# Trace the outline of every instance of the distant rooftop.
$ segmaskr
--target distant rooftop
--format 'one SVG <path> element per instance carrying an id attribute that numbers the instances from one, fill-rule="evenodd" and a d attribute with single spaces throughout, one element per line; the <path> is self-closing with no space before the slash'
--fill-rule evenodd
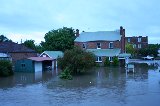
<path id="1" fill-rule="evenodd" d="M 36 51 L 34 50 L 33 50 L 27 47 L 22 44 L 18 44 L 13 42 L 0 42 L 0 52 L 3 53 L 11 53 L 15 52 L 22 53 L 33 53 Z"/>
<path id="2" fill-rule="evenodd" d="M 83 32 L 79 35 L 80 36 L 76 38 L 75 41 L 76 42 L 82 42 L 97 41 L 114 41 L 122 39 L 121 38 L 120 32 L 118 31 L 100 31 L 96 32 Z"/>

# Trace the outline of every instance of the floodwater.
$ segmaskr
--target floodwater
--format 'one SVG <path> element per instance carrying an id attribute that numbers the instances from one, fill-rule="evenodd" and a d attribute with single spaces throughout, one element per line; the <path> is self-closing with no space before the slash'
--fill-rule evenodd
<path id="1" fill-rule="evenodd" d="M 61 80 L 57 75 L 57 71 L 39 73 L 33 74 L 35 73 L 17 73 L 13 76 L 8 78 L 0 78 L 0 106 L 159 106 L 160 102 L 160 77 L 159 66 L 156 64 L 149 64 L 151 65 L 137 63 L 139 64 L 134 63 L 135 69 L 135 73 L 129 72 L 131 73 L 126 73 L 124 68 L 114 68 L 116 67 L 106 68 L 101 67 L 99 68 L 94 68 L 84 75 L 80 76 L 76 76 L 71 80 Z"/>

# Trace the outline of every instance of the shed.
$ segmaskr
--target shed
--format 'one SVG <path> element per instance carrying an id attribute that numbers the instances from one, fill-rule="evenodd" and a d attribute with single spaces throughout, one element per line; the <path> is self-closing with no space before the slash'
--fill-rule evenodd
<path id="1" fill-rule="evenodd" d="M 15 67 L 15 71 L 20 72 L 35 72 L 44 71 L 46 66 L 49 66 L 49 63 L 52 63 L 53 59 L 47 57 L 43 58 L 45 57 L 31 57 L 27 59 L 19 60 L 17 61 Z"/>
<path id="2" fill-rule="evenodd" d="M 58 57 L 63 57 L 63 52 L 61 51 L 45 51 L 38 57 L 47 57 L 53 59 L 52 64 L 52 68 L 56 68 L 55 67 L 57 68 L 57 61 Z"/>

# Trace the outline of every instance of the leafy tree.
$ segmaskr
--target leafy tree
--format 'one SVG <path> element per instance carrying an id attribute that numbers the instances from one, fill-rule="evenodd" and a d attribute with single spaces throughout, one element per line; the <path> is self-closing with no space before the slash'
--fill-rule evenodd
<path id="1" fill-rule="evenodd" d="M 136 51 L 133 47 L 133 45 L 128 43 L 128 44 L 125 45 L 126 51 L 128 53 L 132 54 L 134 56 L 136 52 Z"/>
<path id="2" fill-rule="evenodd" d="M 6 37 L 7 36 L 1 35 L 0 36 L 0 42 L 7 42 L 12 41 Z"/>
<path id="3" fill-rule="evenodd" d="M 35 41 L 33 40 L 26 40 L 23 44 L 27 47 L 32 49 L 35 50 L 36 46 L 35 45 Z"/>
<path id="4" fill-rule="evenodd" d="M 35 45 L 35 41 L 33 40 L 26 40 L 23 44 L 27 47 L 32 49 L 39 53 L 42 53 L 44 49 L 41 45 Z"/>
<path id="5" fill-rule="evenodd" d="M 63 58 L 59 58 L 58 60 L 58 64 L 62 70 L 66 69 L 67 66 L 69 68 L 66 70 L 69 70 L 73 73 L 71 74 L 75 73 L 75 74 L 79 73 L 84 72 L 88 69 L 95 65 L 95 58 L 94 54 L 91 53 L 81 49 L 77 47 L 74 47 L 74 48 L 70 50 L 66 50 L 64 53 L 64 54 Z"/>
<path id="6" fill-rule="evenodd" d="M 45 34 L 45 38 L 44 36 L 45 42 L 42 42 L 41 44 L 44 48 L 46 50 L 55 50 L 64 51 L 68 49 L 72 49 L 74 45 L 75 36 L 75 32 L 74 29 L 65 27 L 55 30 L 54 29 Z"/>
<path id="7" fill-rule="evenodd" d="M 156 57 L 157 57 L 158 51 L 158 50 L 160 47 L 160 45 L 158 44 L 149 44 L 147 48 L 143 48 L 138 51 L 140 55 L 141 53 L 141 56 L 145 56 L 150 55 Z"/>

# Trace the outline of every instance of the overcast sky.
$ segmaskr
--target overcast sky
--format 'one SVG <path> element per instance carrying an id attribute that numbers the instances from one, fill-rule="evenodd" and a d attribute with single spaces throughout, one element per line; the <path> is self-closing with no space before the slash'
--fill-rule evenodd
<path id="1" fill-rule="evenodd" d="M 23 41 L 31 39 L 35 40 L 37 43 L 44 40 L 44 34 L 53 29 L 63 28 L 63 26 L 67 27 L 71 27 L 75 29 L 80 29 L 80 31 L 91 31 L 89 32 L 98 31 L 104 31 L 117 30 L 122 25 L 126 30 L 126 36 L 149 36 L 149 43 L 159 43 L 160 39 L 159 34 L 160 36 L 160 5 L 159 7 L 160 1 L 158 0 L 0 0 L 0 34 L 3 34 L 9 38 L 16 42 L 20 42 L 20 39 L 23 39 Z"/>

